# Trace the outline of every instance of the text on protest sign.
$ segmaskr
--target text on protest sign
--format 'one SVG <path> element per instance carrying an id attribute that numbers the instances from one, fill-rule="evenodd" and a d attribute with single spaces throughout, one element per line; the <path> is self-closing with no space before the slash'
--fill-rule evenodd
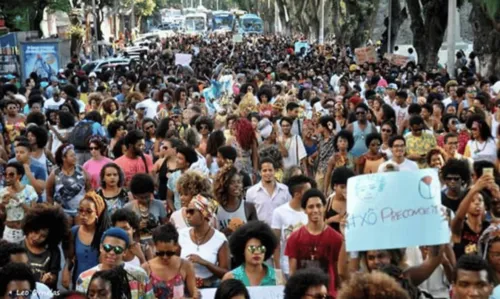
<path id="1" fill-rule="evenodd" d="M 346 230 L 346 251 L 359 251 L 401 248 L 416 246 L 444 244 L 450 241 L 450 232 L 449 227 L 442 214 L 440 182 L 436 170 L 431 168 L 412 172 L 394 172 L 363 175 L 349 178 L 347 188 L 347 210 L 348 216 Z"/>
<path id="2" fill-rule="evenodd" d="M 179 53 L 175 54 L 175 65 L 189 66 L 192 60 L 192 55 L 190 54 L 186 54 Z"/>
<path id="3" fill-rule="evenodd" d="M 379 60 L 378 59 L 377 53 L 375 47 L 371 46 L 369 47 L 357 48 L 355 49 L 356 61 L 357 64 L 364 64 L 365 62 L 370 63 L 375 63 Z"/>

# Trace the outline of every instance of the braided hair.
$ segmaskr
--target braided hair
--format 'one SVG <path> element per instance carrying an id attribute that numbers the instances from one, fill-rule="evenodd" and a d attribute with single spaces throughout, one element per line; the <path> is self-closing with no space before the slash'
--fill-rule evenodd
<path id="1" fill-rule="evenodd" d="M 112 295 L 111 296 L 112 299 L 132 299 L 131 293 L 128 276 L 127 272 L 122 265 L 109 270 L 99 271 L 93 274 L 89 284 L 90 285 L 92 281 L 99 278 L 110 283 Z M 87 296 L 89 296 L 89 288 L 87 291 Z"/>

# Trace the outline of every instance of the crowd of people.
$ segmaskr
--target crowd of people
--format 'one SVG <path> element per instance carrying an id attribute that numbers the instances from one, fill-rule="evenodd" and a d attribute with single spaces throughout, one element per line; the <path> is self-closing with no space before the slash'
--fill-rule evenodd
<path id="1" fill-rule="evenodd" d="M 351 51 L 333 45 L 309 47 L 295 52 L 293 39 L 271 35 L 245 38 L 243 43 L 233 43 L 230 35 L 206 38 L 179 36 L 158 44 L 128 67 L 118 66 L 87 74 L 76 56 L 52 78 L 41 78 L 33 72 L 25 79 L 0 80 L 0 212 L 2 239 L 0 243 L 0 298 L 199 298 L 205 288 L 217 288 L 214 298 L 250 298 L 248 286 L 284 286 L 284 299 L 369 298 L 488 298 L 500 292 L 500 256 L 500 142 L 500 80 L 496 77 L 482 78 L 464 64 L 454 80 L 440 67 L 427 71 L 412 61 L 397 67 L 382 59 L 377 64 L 357 64 Z M 347 181 L 354 176 L 395 171 L 414 171 L 427 168 L 438 169 L 442 191 L 441 198 L 452 235 L 449 244 L 347 253 L 345 244 L 347 219 Z M 193 54 L 190 66 L 175 65 L 176 53 Z"/>

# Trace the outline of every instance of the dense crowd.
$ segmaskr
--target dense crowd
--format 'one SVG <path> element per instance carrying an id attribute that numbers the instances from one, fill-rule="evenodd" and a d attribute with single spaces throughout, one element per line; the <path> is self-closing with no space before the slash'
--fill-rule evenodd
<path id="1" fill-rule="evenodd" d="M 207 38 L 180 36 L 151 44 L 150 51 L 126 66 L 110 66 L 97 73 L 85 73 L 77 56 L 50 79 L 32 72 L 25 81 L 15 77 L 0 80 L 0 215 L 3 238 L 0 242 L 0 298 L 199 298 L 204 288 L 217 288 L 215 298 L 249 298 L 248 286 L 284 286 L 284 298 L 489 298 L 500 282 L 500 193 L 499 187 L 500 83 L 498 77 L 480 78 L 472 64 L 462 63 L 454 79 L 441 67 L 427 71 L 413 61 L 398 67 L 383 59 L 374 64 L 357 64 L 351 50 L 332 45 L 295 49 L 293 39 L 275 36 L 249 37 L 235 44 L 229 35 Z M 427 168 L 438 169 L 442 189 L 441 200 L 452 235 L 449 244 L 347 253 L 345 242 L 348 179 L 358 175 L 395 171 L 414 171 Z M 177 53 L 192 54 L 191 65 L 175 65 Z"/>

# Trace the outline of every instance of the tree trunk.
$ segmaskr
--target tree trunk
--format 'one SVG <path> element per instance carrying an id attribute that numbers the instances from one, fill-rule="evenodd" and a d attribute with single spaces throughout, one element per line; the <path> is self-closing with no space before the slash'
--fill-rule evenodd
<path id="1" fill-rule="evenodd" d="M 39 32 L 39 36 L 40 36 L 44 35 L 41 29 L 40 24 L 43 19 L 44 11 L 47 5 L 48 5 L 47 1 L 41 0 L 40 0 L 37 7 L 35 7 L 34 17 L 33 18 L 31 23 L 30 21 L 30 29 L 34 31 L 38 31 Z"/>
<path id="2" fill-rule="evenodd" d="M 474 36 L 474 52 L 478 55 L 479 63 L 479 68 L 478 70 L 481 76 L 486 79 L 491 75 L 500 73 L 500 25 L 498 21 L 500 18 L 500 11 L 496 15 L 496 20 L 491 18 L 486 11 L 480 0 L 472 0 L 472 9 L 469 20 L 472 25 Z"/>
<path id="3" fill-rule="evenodd" d="M 411 19 L 411 28 L 413 35 L 413 45 L 418 55 L 418 62 L 424 66 L 424 69 L 431 69 L 437 66 L 438 60 L 438 53 L 443 41 L 447 25 L 448 13 L 447 9 L 448 5 L 448 0 L 407 0 L 407 4 Z"/>
<path id="4" fill-rule="evenodd" d="M 350 45 L 353 49 L 359 47 L 363 47 L 367 41 L 370 35 L 370 20 L 372 19 L 373 15 L 377 13 L 378 7 L 372 1 L 360 0 L 355 1 L 345 1 L 347 10 L 348 19 L 351 20 L 350 26 L 353 31 L 350 31 L 351 35 L 348 40 Z"/>
<path id="5" fill-rule="evenodd" d="M 392 10 L 391 31 L 391 43 L 390 48 L 393 50 L 398 36 L 399 30 L 404 21 L 407 19 L 408 15 L 406 8 L 401 9 L 401 5 L 399 0 L 391 0 L 392 5 L 391 12 Z M 387 28 L 383 33 L 382 36 L 381 52 L 382 55 L 387 52 L 388 44 L 388 39 L 387 35 L 389 30 Z M 384 25 L 388 28 L 389 25 L 389 15 L 384 21 Z"/>

